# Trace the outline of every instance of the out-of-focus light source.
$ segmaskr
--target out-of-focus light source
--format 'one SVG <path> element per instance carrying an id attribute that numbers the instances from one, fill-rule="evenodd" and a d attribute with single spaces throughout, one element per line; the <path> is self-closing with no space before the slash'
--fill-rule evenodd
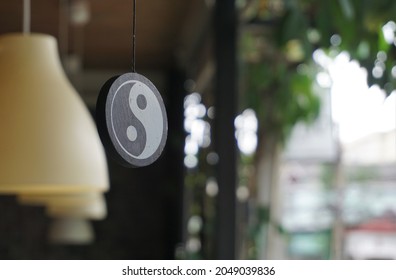
<path id="1" fill-rule="evenodd" d="M 202 218 L 199 216 L 191 216 L 189 220 L 187 226 L 188 232 L 191 234 L 197 234 L 201 231 L 203 223 Z"/>
<path id="2" fill-rule="evenodd" d="M 206 187 L 206 194 L 210 197 L 214 197 L 218 194 L 218 190 L 219 191 L 217 182 L 215 178 L 210 178 L 207 180 Z"/>
<path id="3" fill-rule="evenodd" d="M 219 158 L 218 154 L 214 152 L 210 152 L 210 154 L 209 152 L 206 159 L 208 164 L 212 165 L 216 165 L 218 163 L 219 159 Z"/>
<path id="4" fill-rule="evenodd" d="M 187 241 L 186 248 L 188 252 L 195 253 L 199 252 L 201 248 L 201 242 L 198 238 L 194 237 L 192 237 Z"/>
<path id="5" fill-rule="evenodd" d="M 90 20 L 91 18 L 91 14 L 90 9 L 89 2 L 85 0 L 76 0 L 71 2 L 70 11 L 70 20 L 71 24 L 78 26 L 86 25 Z"/>
<path id="6" fill-rule="evenodd" d="M 246 202 L 249 198 L 250 194 L 249 189 L 245 186 L 239 186 L 237 189 L 237 197 L 240 202 Z"/>
<path id="7" fill-rule="evenodd" d="M 191 105 L 195 105 L 200 103 L 202 99 L 200 94 L 196 92 L 194 92 L 185 97 L 184 102 L 184 107 L 185 109 L 189 107 Z"/>
<path id="8" fill-rule="evenodd" d="M 307 33 L 307 37 L 310 42 L 310 43 L 315 44 L 316 44 L 320 41 L 321 37 L 321 35 L 317 29 L 308 29 Z"/>
<path id="9" fill-rule="evenodd" d="M 323 72 L 319 72 L 316 76 L 316 81 L 320 87 L 325 88 L 330 88 L 332 84 L 331 78 L 329 74 L 325 72 L 321 71 Z"/>
<path id="10" fill-rule="evenodd" d="M 382 28 L 382 30 L 384 37 L 385 41 L 389 44 L 390 44 L 394 43 L 396 28 L 396 23 L 393 21 L 389 21 L 389 22 L 385 24 Z"/>
<path id="11" fill-rule="evenodd" d="M 210 119 L 214 119 L 215 117 L 215 107 L 212 106 L 208 108 L 207 113 L 207 114 Z"/>
<path id="12" fill-rule="evenodd" d="M 375 66 L 372 71 L 373 76 L 378 79 L 382 77 L 383 75 L 383 69 L 379 66 Z"/>
<path id="13" fill-rule="evenodd" d="M 205 105 L 201 103 L 202 99 L 200 94 L 196 92 L 190 94 L 185 98 L 184 103 L 184 127 L 185 131 L 189 133 L 186 138 L 184 151 L 186 155 L 184 163 L 189 168 L 194 168 L 198 163 L 197 155 L 200 147 L 205 148 L 209 147 L 211 143 L 211 128 L 209 122 L 203 120 L 207 113 Z"/>
<path id="14" fill-rule="evenodd" d="M 246 109 L 242 114 L 236 117 L 235 122 L 236 134 L 235 134 L 237 141 L 238 147 L 243 154 L 248 155 L 252 155 L 256 151 L 257 145 L 257 140 L 258 120 L 255 113 L 252 109 Z"/>
<path id="15" fill-rule="evenodd" d="M 197 167 L 198 163 L 198 158 L 194 155 L 186 155 L 184 159 L 184 164 L 186 167 L 191 169 Z"/>
<path id="16" fill-rule="evenodd" d="M 394 66 L 391 71 L 392 77 L 395 78 L 396 78 L 396 66 Z"/>
<path id="17" fill-rule="evenodd" d="M 191 135 L 186 136 L 185 145 L 184 151 L 186 155 L 196 155 L 198 153 L 199 149 L 198 143 L 192 139 Z"/>
<path id="18" fill-rule="evenodd" d="M 341 36 L 337 34 L 335 34 L 331 36 L 330 41 L 331 44 L 336 47 L 340 45 L 342 42 Z"/>
<path id="19" fill-rule="evenodd" d="M 58 244 L 79 245 L 83 245 L 91 243 L 94 241 L 94 232 L 92 226 L 88 221 L 84 219 L 70 218 L 60 218 L 54 220 L 50 226 L 49 233 L 49 241 L 52 243 Z"/>

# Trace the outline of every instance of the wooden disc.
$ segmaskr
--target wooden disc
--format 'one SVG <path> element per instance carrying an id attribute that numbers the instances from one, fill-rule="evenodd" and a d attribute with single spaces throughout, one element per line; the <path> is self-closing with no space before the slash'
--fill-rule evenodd
<path id="1" fill-rule="evenodd" d="M 99 134 L 107 152 L 111 157 L 124 166 L 129 167 L 139 167 L 146 166 L 154 162 L 161 154 L 166 143 L 168 127 L 166 111 L 161 95 L 153 84 L 148 79 L 141 75 L 136 73 L 127 73 L 122 75 L 113 77 L 106 82 L 101 88 L 97 103 L 96 111 L 96 115 Z"/>

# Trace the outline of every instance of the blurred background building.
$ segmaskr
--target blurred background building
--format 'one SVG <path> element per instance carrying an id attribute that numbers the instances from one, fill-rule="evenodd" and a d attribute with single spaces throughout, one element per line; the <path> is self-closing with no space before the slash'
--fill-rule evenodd
<path id="1" fill-rule="evenodd" d="M 137 0 L 136 70 L 152 80 L 162 94 L 168 114 L 169 132 L 164 154 L 151 166 L 135 169 L 124 168 L 110 159 L 106 160 L 109 178 L 108 191 L 103 191 L 106 213 L 95 219 L 59 208 L 64 198 L 48 203 L 34 203 L 21 193 L 4 193 L 0 198 L 0 259 L 396 259 L 396 253 L 396 50 L 396 4 L 390 0 L 357 1 L 353 0 L 326 1 L 246 0 L 219 1 L 213 0 Z M 93 0 L 33 0 L 27 10 L 28 1 L 1 1 L 0 6 L 0 70 L 6 71 L 8 33 L 22 34 L 28 24 L 32 33 L 43 33 L 55 37 L 62 68 L 94 118 L 97 97 L 102 84 L 112 76 L 132 71 L 132 0 L 101 1 Z M 67 239 L 50 240 L 49 236 L 60 236 L 70 228 L 71 219 L 61 219 L 62 223 L 51 224 L 60 217 L 86 219 L 92 227 L 75 233 L 77 244 Z M 0 137 L 5 138 L 14 121 L 9 115 Z M 17 166 L 16 174 L 30 173 L 23 164 Z M 0 85 L 0 95 L 11 95 L 7 87 Z M 47 155 L 36 158 L 38 165 Z M 37 72 L 44 68 L 37 62 Z M 103 172 L 92 177 L 108 176 Z"/>

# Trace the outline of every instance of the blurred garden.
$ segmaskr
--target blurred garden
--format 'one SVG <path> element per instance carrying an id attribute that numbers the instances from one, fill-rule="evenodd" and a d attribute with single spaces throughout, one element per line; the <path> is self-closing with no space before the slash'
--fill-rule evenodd
<path id="1" fill-rule="evenodd" d="M 238 34 L 238 54 L 237 58 L 239 79 L 238 110 L 239 114 L 235 119 L 235 136 L 238 147 L 238 179 L 236 191 L 236 243 L 237 259 L 306 259 L 393 258 L 396 253 L 396 140 L 396 99 L 394 91 L 396 86 L 396 2 L 389 0 L 372 1 L 348 0 L 237 0 Z M 186 244 L 178 250 L 178 258 L 199 259 L 215 259 L 216 225 L 216 199 L 219 189 L 216 179 L 216 165 L 219 159 L 211 140 L 211 133 L 217 109 L 213 100 L 213 89 L 198 92 L 196 81 L 189 80 L 185 83 L 188 94 L 184 102 L 184 127 L 187 134 L 185 144 L 185 224 Z"/>

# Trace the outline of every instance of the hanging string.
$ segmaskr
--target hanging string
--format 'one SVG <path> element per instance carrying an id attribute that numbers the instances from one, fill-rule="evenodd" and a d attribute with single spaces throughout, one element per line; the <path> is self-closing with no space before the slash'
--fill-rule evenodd
<path id="1" fill-rule="evenodd" d="M 25 35 L 30 34 L 31 28 L 31 1 L 29 0 L 23 0 L 23 32 Z"/>
<path id="2" fill-rule="evenodd" d="M 135 74 L 136 70 L 135 66 L 136 62 L 136 0 L 133 0 L 133 36 L 132 40 L 133 45 L 132 64 L 132 70 Z"/>

